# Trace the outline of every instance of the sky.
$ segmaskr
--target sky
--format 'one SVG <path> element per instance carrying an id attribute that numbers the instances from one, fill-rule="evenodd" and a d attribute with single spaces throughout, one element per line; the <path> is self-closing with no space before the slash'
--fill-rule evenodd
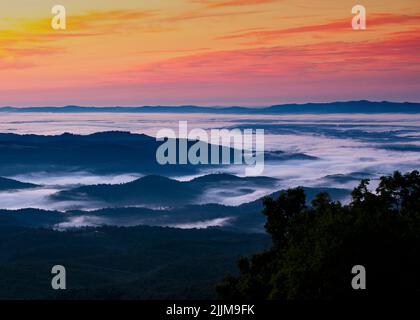
<path id="1" fill-rule="evenodd" d="M 15 0 L 0 2 L 0 106 L 42 106 L 81 105 L 92 106 L 187 105 L 225 105 L 264 106 L 274 104 L 357 100 L 361 99 L 420 102 L 420 0 L 339 0 L 117 0 Z M 352 30 L 352 6 L 362 4 L 367 9 L 367 30 Z M 66 30 L 55 30 L 51 27 L 52 7 L 59 4 L 66 8 Z"/>

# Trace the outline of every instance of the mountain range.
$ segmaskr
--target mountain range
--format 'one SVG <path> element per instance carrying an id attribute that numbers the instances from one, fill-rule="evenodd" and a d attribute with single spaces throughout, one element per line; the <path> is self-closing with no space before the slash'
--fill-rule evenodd
<path id="1" fill-rule="evenodd" d="M 25 189 L 34 188 L 38 186 L 34 184 L 21 182 L 13 179 L 11 179 L 0 177 L 0 191 L 19 190 L 21 189 Z"/>
<path id="2" fill-rule="evenodd" d="M 126 184 L 86 186 L 63 191 L 53 196 L 52 201 L 84 200 L 89 201 L 102 201 L 110 207 L 92 211 L 72 210 L 64 212 L 31 208 L 16 210 L 0 210 L 0 226 L 39 227 L 54 229 L 66 229 L 75 227 L 111 225 L 128 227 L 142 225 L 180 227 L 199 228 L 207 224 L 216 225 L 225 230 L 240 232 L 263 232 L 265 219 L 261 213 L 263 206 L 263 197 L 253 201 L 236 206 L 229 206 L 216 203 L 192 204 L 190 198 L 194 199 L 206 193 L 211 187 L 222 188 L 223 184 L 231 189 L 243 188 L 245 192 L 259 186 L 270 187 L 273 191 L 276 180 L 271 178 L 261 177 L 240 178 L 235 176 L 222 174 L 214 174 L 201 177 L 188 182 L 181 182 L 163 177 L 155 176 L 148 176 Z M 328 192 L 333 200 L 344 201 L 351 195 L 349 189 L 318 187 L 314 188 L 304 187 L 308 205 L 319 192 Z M 157 205 L 173 205 L 171 207 L 151 209 L 139 205 L 148 201 Z M 268 197 L 277 198 L 281 190 L 267 193 Z"/>
<path id="3" fill-rule="evenodd" d="M 228 114 L 267 114 L 322 113 L 420 113 L 420 103 L 404 102 L 387 102 L 389 101 L 376 102 L 361 100 L 359 101 L 351 101 L 323 103 L 289 104 L 275 105 L 263 107 L 247 107 L 237 106 L 225 107 L 215 106 L 211 107 L 183 105 L 181 106 L 151 106 L 129 107 L 120 106 L 108 107 L 80 106 L 76 106 L 72 105 L 59 107 L 54 106 L 20 107 L 12 107 L 10 106 L 0 107 L 0 112 L 49 112 L 56 113 L 105 112 L 128 113 L 126 112 L 143 113 L 205 113 Z"/>
<path id="4" fill-rule="evenodd" d="M 116 207 L 120 206 L 139 205 L 153 205 L 157 207 L 166 206 L 177 206 L 196 203 L 201 197 L 205 197 L 207 192 L 212 188 L 220 192 L 228 193 L 231 195 L 242 195 L 249 194 L 262 187 L 272 190 L 276 185 L 277 179 L 266 177 L 245 177 L 243 178 L 227 174 L 211 174 L 196 178 L 190 181 L 180 181 L 161 176 L 153 175 L 143 177 L 131 182 L 120 184 L 106 184 L 82 186 L 68 190 L 61 191 L 51 197 L 55 201 L 90 201 L 99 202 L 104 206 Z"/>
<path id="5" fill-rule="evenodd" d="M 210 166 L 214 169 L 218 165 L 193 165 L 189 164 L 183 165 L 160 165 L 156 160 L 156 151 L 162 143 L 154 138 L 143 134 L 133 134 L 129 132 L 112 131 L 83 135 L 78 135 L 67 133 L 54 136 L 32 135 L 20 135 L 9 133 L 0 133 L 0 176 L 8 176 L 30 172 L 84 171 L 102 174 L 119 173 L 134 173 L 168 175 L 194 174 Z M 268 161 L 273 160 L 279 161 L 293 159 L 312 160 L 316 158 L 300 153 L 287 153 L 280 151 L 267 151 L 266 155 Z M 234 148 L 229 148 L 231 162 L 233 163 Z M 219 146 L 219 160 L 222 156 L 222 149 L 228 148 Z M 196 141 L 189 140 L 187 144 L 189 149 Z M 208 143 L 209 158 L 211 158 L 212 149 Z M 176 139 L 176 143 L 179 144 L 180 139 Z"/>

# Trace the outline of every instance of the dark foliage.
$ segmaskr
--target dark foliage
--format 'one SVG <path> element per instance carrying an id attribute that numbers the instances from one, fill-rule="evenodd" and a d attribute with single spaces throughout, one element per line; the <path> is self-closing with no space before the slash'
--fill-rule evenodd
<path id="1" fill-rule="evenodd" d="M 305 203 L 305 191 L 301 188 L 292 189 L 281 193 L 277 199 L 265 198 L 263 214 L 267 217 L 265 228 L 272 237 L 273 245 L 268 251 L 245 258 L 241 258 L 238 263 L 240 273 L 239 277 L 229 276 L 217 288 L 220 297 L 226 299 L 265 299 L 298 300 L 360 298 L 411 298 L 420 296 L 420 176 L 418 170 L 404 175 L 398 172 L 388 177 L 382 177 L 375 193 L 368 190 L 369 180 L 362 180 L 359 186 L 353 190 L 351 204 L 343 206 L 340 202 L 333 202 L 327 193 L 320 193 L 312 202 L 312 206 L 308 207 Z M 352 290 L 351 281 L 354 276 L 351 272 L 354 265 L 363 265 L 366 270 L 366 290 Z"/>
<path id="2" fill-rule="evenodd" d="M 85 228 L 62 232 L 48 229 L 40 229 L 11 226 L 0 226 L 0 299 L 209 299 L 217 296 L 213 285 L 221 280 L 227 271 L 234 271 L 236 257 L 265 249 L 269 244 L 269 238 L 264 234 L 245 234 L 226 232 L 214 229 L 198 230 L 185 230 L 142 226 L 126 228 L 113 227 Z M 51 267 L 57 264 L 66 266 L 67 290 L 54 291 L 51 287 Z"/>

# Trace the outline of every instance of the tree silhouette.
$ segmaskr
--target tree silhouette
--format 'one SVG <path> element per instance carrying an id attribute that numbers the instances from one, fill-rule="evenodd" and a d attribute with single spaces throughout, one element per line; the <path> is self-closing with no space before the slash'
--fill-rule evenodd
<path id="1" fill-rule="evenodd" d="M 302 188 L 290 189 L 281 193 L 277 199 L 265 198 L 263 214 L 268 218 L 265 227 L 273 241 L 272 247 L 266 251 L 238 261 L 239 276 L 228 275 L 216 288 L 221 299 L 265 299 L 298 300 L 353 298 L 399 297 L 420 297 L 420 176 L 418 170 L 403 175 L 397 171 L 391 176 L 381 178 L 376 192 L 369 191 L 369 180 L 362 180 L 359 186 L 353 190 L 351 202 L 347 205 L 332 201 L 327 193 L 317 194 L 310 207 L 305 205 L 305 194 Z M 351 285 L 351 281 L 354 276 L 351 272 L 354 265 L 363 265 L 366 270 L 367 290 L 354 290 Z"/>

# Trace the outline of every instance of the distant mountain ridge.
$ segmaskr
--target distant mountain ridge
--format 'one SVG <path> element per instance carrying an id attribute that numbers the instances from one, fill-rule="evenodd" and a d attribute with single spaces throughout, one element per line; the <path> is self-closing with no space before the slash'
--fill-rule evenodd
<path id="1" fill-rule="evenodd" d="M 117 173 L 126 172 L 133 173 L 170 175 L 185 174 L 195 174 L 209 165 L 160 165 L 156 160 L 156 150 L 162 143 L 154 138 L 143 134 L 135 134 L 128 132 L 112 131 L 83 135 L 79 135 L 67 133 L 54 136 L 28 135 L 19 135 L 11 133 L 0 133 L 0 176 L 7 176 L 29 172 L 37 172 L 42 171 L 46 172 L 83 171 L 101 173 Z M 291 159 L 314 160 L 314 158 L 301 153 L 294 153 L 275 151 L 266 152 L 267 160 L 285 161 Z M 219 157 L 221 160 L 223 149 L 228 147 L 219 147 Z M 189 140 L 188 148 L 197 142 Z M 231 159 L 233 160 L 233 149 L 230 148 Z M 213 149 L 209 148 L 209 158 Z M 180 140 L 176 139 L 178 145 Z"/>
<path id="2" fill-rule="evenodd" d="M 264 232 L 265 217 L 261 212 L 263 208 L 263 202 L 264 196 L 253 201 L 236 206 L 228 206 L 220 204 L 207 204 L 193 205 L 183 202 L 181 206 L 159 209 L 152 209 L 140 206 L 111 207 L 90 211 L 77 210 L 61 211 L 42 210 L 34 208 L 15 210 L 0 209 L 0 227 L 7 226 L 54 228 L 71 228 L 85 226 L 99 226 L 103 225 L 124 226 L 135 226 L 140 225 L 176 227 L 180 224 L 188 224 L 211 220 L 226 220 L 225 224 L 218 227 L 222 229 L 243 232 Z M 306 187 L 305 192 L 308 206 L 319 192 L 327 192 L 334 201 L 342 201 L 350 197 L 351 189 L 321 187 L 317 188 Z M 268 197 L 277 198 L 281 190 L 268 193 Z M 206 180 L 213 180 L 214 177 L 207 176 Z M 164 198 L 168 192 L 160 196 Z"/>
<path id="3" fill-rule="evenodd" d="M 22 189 L 26 189 L 33 188 L 37 187 L 37 185 L 29 183 L 26 183 L 11 179 L 0 177 L 0 191 L 18 190 Z"/>
<path id="4" fill-rule="evenodd" d="M 78 187 L 68 190 L 59 191 L 50 198 L 56 201 L 98 201 L 109 206 L 148 205 L 163 206 L 177 206 L 189 204 L 194 204 L 196 200 L 205 195 L 208 190 L 212 188 L 224 188 L 231 192 L 235 191 L 238 194 L 248 194 L 254 192 L 257 187 L 275 187 L 277 179 L 268 177 L 240 177 L 228 174 L 210 174 L 193 179 L 190 181 L 180 181 L 157 175 L 151 175 L 140 178 L 131 182 L 114 185 L 109 184 L 89 185 Z"/>
<path id="5" fill-rule="evenodd" d="M 293 104 L 274 105 L 266 107 L 244 107 L 240 106 L 222 107 L 219 106 L 209 107 L 190 105 L 172 106 L 150 106 L 128 107 L 119 106 L 111 107 L 78 106 L 72 105 L 57 107 L 52 106 L 38 107 L 12 107 L 10 106 L 0 107 L 0 112 L 11 112 L 24 113 L 41 112 L 64 113 L 77 113 L 81 112 L 92 113 L 98 112 L 125 113 L 205 113 L 228 114 L 268 114 L 323 113 L 420 113 L 420 103 L 410 102 L 391 102 L 385 101 L 379 102 L 375 102 L 364 100 L 352 101 L 321 103 Z"/>

